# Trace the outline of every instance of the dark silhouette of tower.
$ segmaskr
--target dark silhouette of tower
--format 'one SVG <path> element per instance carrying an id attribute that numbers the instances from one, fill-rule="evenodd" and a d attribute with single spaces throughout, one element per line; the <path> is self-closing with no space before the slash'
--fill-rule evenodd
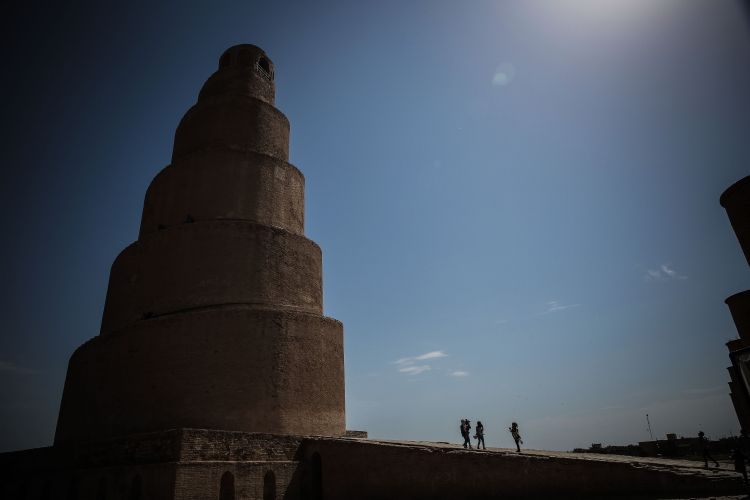
<path id="1" fill-rule="evenodd" d="M 728 297 L 725 301 L 729 308 L 740 338 L 727 343 L 732 366 L 728 368 L 731 380 L 730 384 L 730 395 L 741 426 L 745 430 L 750 432 L 750 289 Z M 720 203 L 725 209 L 749 265 L 750 263 L 750 175 L 740 180 L 728 188 L 720 197 Z"/>
<path id="2" fill-rule="evenodd" d="M 123 250 L 112 265 L 100 334 L 77 349 L 70 360 L 55 439 L 55 443 L 96 440 L 135 433 L 185 427 L 284 434 L 341 435 L 345 433 L 344 406 L 343 335 L 341 322 L 322 316 L 322 259 L 320 247 L 304 237 L 304 176 L 288 161 L 289 121 L 275 106 L 274 65 L 265 53 L 254 45 L 237 45 L 221 55 L 218 69 L 205 83 L 196 102 L 183 117 L 175 134 L 172 162 L 155 177 L 146 193 L 138 241 Z"/>

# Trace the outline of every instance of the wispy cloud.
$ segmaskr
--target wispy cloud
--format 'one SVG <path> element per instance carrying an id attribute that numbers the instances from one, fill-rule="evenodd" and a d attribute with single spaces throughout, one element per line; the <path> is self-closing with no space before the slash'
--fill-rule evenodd
<path id="1" fill-rule="evenodd" d="M 410 375 L 416 375 L 430 370 L 432 368 L 428 365 L 413 365 L 411 366 L 406 366 L 401 368 L 397 371 Z"/>
<path id="2" fill-rule="evenodd" d="M 434 360 L 448 356 L 444 351 L 440 350 L 436 351 L 432 351 L 415 356 L 400 358 L 392 363 L 399 366 L 398 371 L 405 374 L 412 375 L 416 375 L 430 370 L 431 366 L 428 364 L 418 364 L 418 362 L 423 362 L 429 360 Z"/>
<path id="3" fill-rule="evenodd" d="M 492 85 L 497 87 L 500 86 L 506 86 L 510 84 L 514 79 L 516 74 L 516 68 L 510 63 L 506 62 L 499 65 L 494 71 L 492 81 Z"/>
<path id="4" fill-rule="evenodd" d="M 432 351 L 415 357 L 416 360 L 422 360 L 435 359 L 440 358 L 447 357 L 447 354 L 442 351 Z"/>
<path id="5" fill-rule="evenodd" d="M 394 362 L 394 364 L 401 365 L 409 365 L 413 364 L 418 361 L 422 361 L 447 357 L 447 354 L 443 351 L 432 351 L 417 356 L 400 358 Z"/>
<path id="6" fill-rule="evenodd" d="M 547 309 L 543 312 L 539 314 L 545 315 L 543 314 L 549 314 L 562 311 L 568 309 L 580 306 L 578 303 L 574 304 L 564 304 L 556 300 L 551 300 L 546 303 Z"/>
<path id="7" fill-rule="evenodd" d="M 465 377 L 469 376 L 469 372 L 460 370 L 457 370 L 450 373 L 450 375 L 454 377 Z"/>
<path id="8" fill-rule="evenodd" d="M 681 274 L 667 264 L 662 264 L 656 269 L 648 269 L 644 277 L 648 281 L 656 281 L 679 280 L 686 280 L 687 276 Z"/>
<path id="9" fill-rule="evenodd" d="M 35 370 L 19 366 L 14 363 L 6 361 L 0 361 L 0 372 L 7 372 L 21 374 L 33 374 L 38 372 Z"/>

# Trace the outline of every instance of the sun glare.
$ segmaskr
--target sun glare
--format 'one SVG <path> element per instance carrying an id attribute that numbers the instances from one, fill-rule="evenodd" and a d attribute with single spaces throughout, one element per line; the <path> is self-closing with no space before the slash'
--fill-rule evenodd
<path id="1" fill-rule="evenodd" d="M 674 0 L 552 0 L 533 2 L 533 5 L 551 22 L 579 29 L 606 29 L 620 26 L 621 27 L 633 22 L 637 22 L 660 11 L 668 4 L 673 4 Z"/>

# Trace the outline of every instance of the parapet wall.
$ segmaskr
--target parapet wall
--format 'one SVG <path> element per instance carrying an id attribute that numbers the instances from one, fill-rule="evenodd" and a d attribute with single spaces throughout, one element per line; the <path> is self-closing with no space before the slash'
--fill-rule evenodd
<path id="1" fill-rule="evenodd" d="M 743 487 L 737 478 L 713 478 L 701 474 L 680 473 L 667 467 L 632 462 L 563 457 L 542 454 L 517 454 L 513 452 L 482 452 L 432 444 L 386 442 L 316 438 L 305 441 L 303 446 L 305 463 L 318 464 L 320 497 L 329 500 L 357 500 L 401 498 L 428 500 L 542 498 L 602 498 L 606 497 L 653 498 L 726 494 L 741 492 Z"/>

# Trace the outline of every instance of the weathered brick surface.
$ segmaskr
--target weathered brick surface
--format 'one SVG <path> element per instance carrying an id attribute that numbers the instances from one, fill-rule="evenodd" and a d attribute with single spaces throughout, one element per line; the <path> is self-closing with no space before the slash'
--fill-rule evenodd
<path id="1" fill-rule="evenodd" d="M 179 453 L 181 431 L 170 431 L 151 435 L 134 436 L 96 443 L 66 447 L 54 447 L 0 454 L 0 498 L 9 500 L 64 499 L 88 500 L 115 499 L 129 500 L 133 498 L 130 494 L 137 481 L 148 499 L 170 499 L 174 497 L 175 460 Z"/>
<path id="2" fill-rule="evenodd" d="M 263 50 L 256 46 L 245 44 L 231 47 L 224 52 L 219 59 L 219 70 L 212 74 L 202 87 L 199 96 L 199 101 L 205 101 L 217 96 L 228 96 L 251 97 L 256 98 L 273 105 L 275 101 L 275 87 L 273 82 L 274 70 L 274 64 L 267 57 Z M 263 60 L 267 66 L 267 71 L 259 68 Z"/>
<path id="3" fill-rule="evenodd" d="M 172 159 L 173 163 L 182 159 L 191 154 L 209 148 L 223 148 L 244 151 L 253 151 L 283 160 L 288 160 L 289 139 L 289 123 L 286 117 L 272 105 L 253 97 L 232 96 L 217 96 L 205 101 L 200 101 L 185 114 L 176 131 Z"/>
<path id="4" fill-rule="evenodd" d="M 239 306 L 222 307 L 166 316 L 142 322 L 122 332 L 96 337 L 79 348 L 70 360 L 56 436 L 56 443 L 97 440 L 122 435 L 182 427 L 290 434 L 337 435 L 344 434 L 343 336 L 341 323 L 315 315 L 274 310 L 260 310 Z"/>
<path id="5" fill-rule="evenodd" d="M 361 439 L 291 436 L 192 429 L 130 436 L 91 444 L 33 450 L 0 455 L 2 493 L 8 500 L 41 498 L 43 488 L 49 485 L 53 499 L 65 499 L 74 484 L 80 500 L 99 500 L 98 492 L 103 483 L 108 499 L 129 500 L 138 481 L 145 500 L 183 500 L 218 499 L 223 475 L 231 474 L 236 500 L 262 500 L 265 487 L 272 483 L 277 499 L 459 499 L 539 498 L 659 498 L 704 496 L 741 493 L 743 489 L 739 474 L 727 470 L 705 471 L 699 463 L 671 460 L 534 451 L 518 454 L 507 450 L 467 451 L 453 444 L 369 441 Z"/>
<path id="6" fill-rule="evenodd" d="M 77 443 L 75 445 L 64 448 L 69 455 L 72 463 L 77 467 L 84 467 L 88 468 L 130 464 L 149 464 L 174 462 L 179 459 L 182 439 L 182 432 L 178 430 L 169 430 L 164 432 L 142 434 L 112 439 L 101 442 Z"/>
<path id="7" fill-rule="evenodd" d="M 280 228 L 301 236 L 304 230 L 304 177 L 298 169 L 289 163 L 259 153 L 221 149 L 197 152 L 186 159 L 163 169 L 153 180 L 146 193 L 139 237 L 176 225 L 183 224 L 187 220 L 199 221 L 217 219 L 243 220 Z"/>
<path id="8" fill-rule="evenodd" d="M 277 493 L 275 498 L 294 500 L 301 497 L 300 465 L 297 459 L 302 437 L 193 429 L 181 429 L 134 435 L 97 442 L 0 454 L 0 481 L 2 498 L 10 500 L 21 499 L 26 500 L 42 498 L 47 488 L 52 499 L 100 500 L 102 490 L 106 499 L 130 500 L 136 487 L 140 487 L 143 499 L 158 500 L 218 498 L 221 478 L 227 471 L 233 475 L 236 499 L 263 499 L 264 486 L 270 481 Z"/>
<path id="9" fill-rule="evenodd" d="M 301 498 L 301 486 L 298 462 L 270 462 L 219 462 L 184 464 L 180 464 L 177 471 L 174 500 L 194 500 L 219 499 L 221 479 L 225 473 L 233 474 L 235 489 L 235 500 L 264 500 L 263 492 L 266 475 L 271 472 L 277 499 L 292 500 L 297 500 Z"/>
<path id="10" fill-rule="evenodd" d="M 253 433 L 219 431 L 199 429 L 183 429 L 181 441 L 180 462 L 205 461 L 291 461 L 298 460 L 298 450 L 303 438 L 299 436 Z"/>
<path id="11" fill-rule="evenodd" d="M 385 442 L 324 438 L 312 438 L 303 442 L 303 455 L 307 463 L 311 462 L 316 454 L 320 457 L 320 482 L 325 500 L 406 498 L 412 499 L 583 498 L 666 498 L 681 495 L 686 496 L 740 493 L 744 489 L 738 474 L 727 472 L 705 475 L 699 466 L 678 468 L 661 465 L 656 460 L 646 464 L 635 459 L 622 460 L 564 456 L 552 453 L 520 454 L 507 451 L 470 451 L 454 446 L 446 446 L 429 443 Z"/>
<path id="12" fill-rule="evenodd" d="M 307 238 L 279 229 L 242 221 L 213 220 L 179 225 L 148 235 L 123 251 L 112 266 L 102 325 L 102 334 L 118 331 L 140 320 L 201 307 L 229 304 L 246 304 L 268 308 L 291 309 L 322 315 L 322 255 L 319 247 Z"/>

